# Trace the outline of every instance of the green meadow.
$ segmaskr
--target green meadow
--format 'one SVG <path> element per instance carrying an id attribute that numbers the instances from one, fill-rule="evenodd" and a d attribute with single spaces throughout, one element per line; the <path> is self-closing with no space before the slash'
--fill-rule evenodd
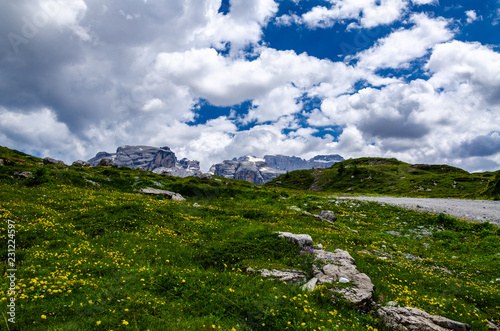
<path id="1" fill-rule="evenodd" d="M 333 184 L 302 172 L 294 172 L 281 177 L 282 184 L 256 185 L 218 177 L 208 180 L 167 177 L 128 168 L 100 167 L 79 168 L 62 165 L 40 165 L 40 159 L 0 146 L 0 232 L 3 275 L 0 284 L 1 329 L 9 330 L 387 330 L 372 309 L 361 309 L 333 296 L 325 285 L 312 292 L 303 291 L 299 286 L 263 278 L 257 273 L 248 273 L 246 268 L 310 269 L 311 265 L 297 247 L 278 237 L 277 231 L 308 234 L 327 250 L 344 249 L 352 255 L 359 270 L 367 274 L 375 285 L 374 307 L 393 301 L 400 305 L 413 307 L 471 325 L 473 330 L 488 330 L 488 320 L 500 325 L 500 229 L 491 223 L 475 223 L 450 217 L 355 201 L 342 201 L 332 198 Z M 445 183 L 452 185 L 463 177 L 461 195 L 471 194 L 466 187 L 483 192 L 496 189 L 492 185 L 495 174 L 486 174 L 489 181 L 469 180 L 471 175 L 457 171 Z M 137 190 L 146 186 L 181 193 L 188 202 L 179 202 L 141 194 Z M 317 213 L 329 209 L 339 217 L 333 226 L 301 211 Z M 303 178 L 328 188 L 321 191 L 299 190 Z M 15 252 L 15 289 L 10 293 L 9 260 Z M 355 176 L 369 176 L 378 178 L 375 172 L 358 165 Z M 14 296 L 16 322 L 11 324 L 8 306 Z M 341 175 L 355 170 L 347 163 Z M 34 176 L 28 178 L 18 175 L 27 170 Z M 15 250 L 9 249 L 8 240 L 15 240 Z M 387 231 L 398 231 L 402 236 L 390 235 Z M 337 166 L 333 168 L 333 177 L 339 175 Z M 285 176 L 296 179 L 292 182 L 285 181 Z M 423 177 L 424 173 L 406 174 Z M 444 182 L 442 177 L 431 180 Z M 371 193 L 386 193 L 380 190 Z"/>

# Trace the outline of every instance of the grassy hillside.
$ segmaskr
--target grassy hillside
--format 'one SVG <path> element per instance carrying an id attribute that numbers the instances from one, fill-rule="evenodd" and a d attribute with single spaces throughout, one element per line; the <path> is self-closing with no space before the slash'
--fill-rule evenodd
<path id="1" fill-rule="evenodd" d="M 285 188 L 344 193 L 363 194 L 379 194 L 397 196 L 430 197 L 476 198 L 481 197 L 494 197 L 500 194 L 498 187 L 492 186 L 489 181 L 495 181 L 495 173 L 490 172 L 470 174 L 464 170 L 446 165 L 429 165 L 421 164 L 413 165 L 393 159 L 373 158 L 360 158 L 340 162 L 327 169 L 305 170 L 288 173 L 280 176 L 267 184 L 269 186 L 277 186 Z"/>
<path id="2" fill-rule="evenodd" d="M 345 249 L 353 256 L 359 269 L 371 278 L 375 286 L 374 302 L 383 306 L 391 301 L 470 324 L 474 330 L 487 330 L 487 320 L 500 322 L 500 251 L 499 228 L 487 223 L 477 224 L 451 218 L 370 203 L 332 200 L 321 193 L 252 185 L 246 182 L 215 178 L 211 180 L 166 177 L 133 169 L 100 167 L 78 168 L 62 165 L 39 165 L 39 159 L 3 148 L 0 152 L 0 219 L 1 261 L 4 272 L 0 282 L 2 329 L 15 330 L 378 330 L 386 330 L 374 311 L 364 311 L 338 300 L 334 304 L 325 286 L 311 293 L 302 291 L 300 287 L 262 278 L 257 274 L 247 274 L 246 268 L 290 268 L 307 270 L 311 267 L 298 248 L 277 237 L 276 231 L 309 234 L 328 250 Z M 10 258 L 7 240 L 15 240 L 15 324 L 7 322 L 7 303 L 11 300 L 8 258 Z M 181 193 L 188 202 L 180 202 L 139 194 L 137 190 L 144 187 L 154 187 Z M 313 213 L 328 209 L 339 217 L 334 226 L 304 214 L 300 209 Z M 26 179 L 18 173 L 30 171 L 34 176 Z M 390 235 L 387 231 L 398 231 L 402 236 Z M 403 167 L 403 163 L 395 162 L 394 167 Z"/>

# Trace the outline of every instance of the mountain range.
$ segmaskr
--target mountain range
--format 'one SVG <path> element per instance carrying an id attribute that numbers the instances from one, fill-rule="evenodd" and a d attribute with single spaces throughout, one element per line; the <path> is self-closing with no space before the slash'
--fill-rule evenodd
<path id="1" fill-rule="evenodd" d="M 331 166 L 336 163 L 345 160 L 339 155 L 319 155 L 307 160 L 295 156 L 275 155 L 267 155 L 262 158 L 247 155 L 229 160 L 225 160 L 221 163 L 212 165 L 209 172 L 216 175 L 228 178 L 244 180 L 256 184 L 263 184 L 289 171 L 317 168 L 326 168 Z M 126 166 L 132 168 L 139 168 L 157 173 L 167 173 L 173 176 L 182 177 L 195 176 L 202 173 L 199 161 L 193 161 L 186 158 L 178 160 L 174 152 L 168 147 L 134 146 L 125 145 L 118 148 L 116 153 L 100 152 L 93 158 L 87 161 L 93 166 L 98 165 L 103 159 L 107 159 L 117 166 Z"/>

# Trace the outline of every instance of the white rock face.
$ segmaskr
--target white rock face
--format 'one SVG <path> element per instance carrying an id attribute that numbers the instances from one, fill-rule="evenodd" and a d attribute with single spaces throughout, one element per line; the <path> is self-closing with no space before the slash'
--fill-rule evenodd
<path id="1" fill-rule="evenodd" d="M 145 194 L 154 195 L 161 195 L 176 201 L 185 202 L 186 200 L 183 196 L 177 193 L 169 191 L 152 188 L 147 187 L 149 188 L 142 188 L 138 191 Z"/>

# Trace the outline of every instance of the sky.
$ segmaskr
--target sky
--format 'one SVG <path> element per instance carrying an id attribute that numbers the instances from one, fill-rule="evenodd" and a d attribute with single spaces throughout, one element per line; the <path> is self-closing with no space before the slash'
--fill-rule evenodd
<path id="1" fill-rule="evenodd" d="M 169 146 L 179 158 L 198 159 L 204 172 L 214 163 L 248 154 L 261 157 L 267 154 L 279 154 L 309 158 L 321 154 L 340 154 L 346 159 L 366 156 L 395 158 L 410 163 L 450 164 L 470 171 L 492 171 L 500 169 L 500 0 L 470 1 L 432 0 L 51 0 L 18 0 L 0 2 L 0 145 L 38 156 L 58 158 L 69 164 L 76 159 L 88 160 L 100 151 L 114 152 L 121 145 Z"/>

